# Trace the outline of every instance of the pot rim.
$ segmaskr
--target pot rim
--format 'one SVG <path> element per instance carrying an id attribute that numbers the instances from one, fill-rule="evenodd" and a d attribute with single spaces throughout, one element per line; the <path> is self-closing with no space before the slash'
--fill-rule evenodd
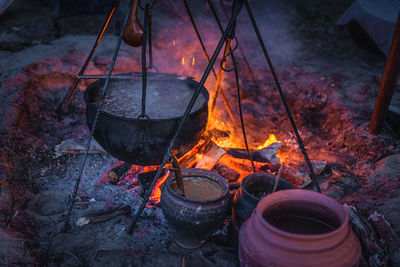
<path id="1" fill-rule="evenodd" d="M 267 176 L 271 176 L 271 178 L 275 179 L 275 176 L 269 173 L 257 172 L 250 174 L 243 178 L 240 182 L 240 186 L 241 190 L 245 193 L 248 198 L 249 196 L 249 198 L 257 203 L 263 198 L 258 198 L 253 195 L 248 191 L 245 188 L 243 183 L 247 180 L 247 178 L 255 174 L 260 173 L 258 174 L 263 174 Z M 279 181 L 285 181 L 293 186 L 292 190 L 296 188 L 287 180 L 281 177 L 280 176 Z M 269 193 L 269 194 L 265 196 L 267 196 L 272 194 L 273 193 Z M 283 191 L 282 190 L 278 190 L 275 192 L 281 191 Z M 284 189 L 284 190 L 288 190 L 289 189 Z"/>
<path id="2" fill-rule="evenodd" d="M 89 101 L 89 92 L 94 90 L 95 86 L 105 79 L 101 78 L 103 79 L 98 79 L 87 86 L 84 93 L 84 100 L 87 106 L 89 106 L 93 109 L 97 110 L 97 105 L 96 105 Z M 151 74 L 153 73 L 148 73 L 149 76 L 153 76 L 154 75 L 156 79 L 157 77 L 155 74 L 163 76 L 169 76 L 177 79 L 178 80 L 185 81 L 189 83 L 194 83 L 197 87 L 199 83 L 195 81 L 192 77 L 178 75 L 163 73 L 159 73 Z M 205 103 L 201 107 L 196 110 L 192 110 L 189 115 L 192 115 L 196 113 L 201 111 L 202 109 L 207 108 L 208 110 L 209 94 L 207 90 L 203 85 L 201 92 L 205 98 Z M 136 118 L 129 118 L 109 113 L 102 110 L 100 112 L 101 115 L 109 117 L 115 119 L 123 120 L 124 121 L 133 122 L 139 120 Z M 150 121 L 158 122 L 173 121 L 180 119 L 183 115 L 180 116 L 160 119 L 154 119 L 150 118 Z M 130 72 L 128 73 L 122 73 L 121 75 L 141 74 L 141 72 Z"/>
<path id="3" fill-rule="evenodd" d="M 345 231 L 344 228 L 348 227 L 349 220 L 347 212 L 344 209 L 337 201 L 329 197 L 317 192 L 301 189 L 290 189 L 286 190 L 278 191 L 272 194 L 268 195 L 262 199 L 258 204 L 255 210 L 256 215 L 261 222 L 263 226 L 276 233 L 280 235 L 285 236 L 291 238 L 310 240 L 325 239 L 334 236 L 343 231 Z M 292 194 L 293 198 L 292 201 L 299 200 L 305 200 L 311 204 L 314 202 L 321 204 L 318 200 L 318 198 L 329 202 L 338 209 L 342 210 L 344 217 L 336 213 L 335 210 L 328 206 L 324 205 L 324 206 L 339 217 L 340 222 L 340 226 L 334 230 L 326 233 L 320 234 L 315 234 L 309 235 L 293 233 L 282 230 L 272 225 L 266 221 L 262 215 L 264 211 L 261 211 L 261 206 L 265 206 L 267 204 L 263 204 L 270 199 L 278 199 L 285 194 Z M 305 195 L 308 198 L 304 198 Z"/>
<path id="4" fill-rule="evenodd" d="M 202 201 L 200 200 L 192 200 L 185 198 L 174 191 L 171 187 L 171 182 L 174 177 L 175 179 L 175 173 L 171 172 L 168 176 L 164 186 L 167 186 L 168 189 L 174 196 L 183 201 L 200 204 L 210 203 L 217 202 L 225 198 L 229 192 L 229 186 L 225 179 L 219 174 L 212 171 L 198 168 L 185 168 L 181 169 L 182 173 L 182 177 L 189 177 L 194 176 L 207 178 L 216 181 L 223 189 L 223 195 L 215 199 Z"/>

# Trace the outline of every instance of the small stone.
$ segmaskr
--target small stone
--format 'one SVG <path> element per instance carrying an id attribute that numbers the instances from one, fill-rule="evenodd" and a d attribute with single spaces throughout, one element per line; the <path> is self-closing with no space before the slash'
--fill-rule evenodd
<path id="1" fill-rule="evenodd" d="M 383 190 L 385 189 L 393 191 L 394 190 L 400 188 L 400 154 L 395 155 L 391 155 L 377 162 L 375 170 L 371 174 L 369 178 L 369 183 L 377 190 Z"/>
<path id="2" fill-rule="evenodd" d="M 241 175 L 232 168 L 222 163 L 217 163 L 213 168 L 213 170 L 222 176 L 230 182 L 234 182 L 238 180 L 240 176 Z"/>

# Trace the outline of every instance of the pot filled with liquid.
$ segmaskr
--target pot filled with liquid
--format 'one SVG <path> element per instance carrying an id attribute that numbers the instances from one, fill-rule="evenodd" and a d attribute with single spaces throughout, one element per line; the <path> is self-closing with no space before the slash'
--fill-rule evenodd
<path id="1" fill-rule="evenodd" d="M 162 189 L 161 200 L 162 211 L 175 232 L 174 238 L 176 243 L 183 248 L 194 249 L 203 245 L 212 233 L 222 226 L 225 218 L 229 212 L 230 203 L 229 191 L 229 187 L 225 179 L 217 173 L 207 170 L 190 168 L 188 169 L 182 169 L 182 173 L 184 192 L 184 196 L 178 193 L 178 187 L 175 178 L 175 173 L 172 173 L 167 179 Z"/>
<path id="2" fill-rule="evenodd" d="M 159 164 L 167 146 L 177 128 L 179 121 L 182 117 L 198 85 L 193 79 L 170 74 L 148 73 L 147 81 L 145 117 L 140 117 L 142 109 L 142 82 L 141 73 L 128 73 L 120 76 L 127 76 L 127 79 L 110 79 L 102 110 L 99 116 L 94 133 L 94 137 L 103 148 L 112 155 L 120 160 L 130 163 L 145 166 Z M 208 102 L 209 96 L 207 90 L 203 87 L 199 96 L 181 131 L 173 147 L 173 154 L 179 157 L 187 152 L 196 145 L 205 129 L 208 115 Z M 86 116 L 89 129 L 93 124 L 98 105 L 100 101 L 105 80 L 101 79 L 87 86 L 84 96 L 86 104 Z"/>
<path id="3" fill-rule="evenodd" d="M 252 215 L 242 226 L 239 233 L 239 256 L 241 266 L 357 266 L 361 253 L 360 243 L 352 230 L 346 211 L 338 202 L 322 194 L 310 191 L 297 189 L 292 189 L 276 192 L 263 198 L 258 204 Z"/>

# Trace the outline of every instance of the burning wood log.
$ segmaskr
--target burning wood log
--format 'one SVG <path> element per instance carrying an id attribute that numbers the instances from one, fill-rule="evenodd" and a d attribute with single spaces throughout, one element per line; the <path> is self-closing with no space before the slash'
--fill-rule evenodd
<path id="1" fill-rule="evenodd" d="M 211 141 L 204 150 L 204 152 L 200 159 L 198 160 L 196 164 L 196 168 L 206 169 L 207 170 L 211 170 L 219 159 L 225 154 L 226 154 L 226 150 L 218 146 L 213 142 Z"/>
<path id="2" fill-rule="evenodd" d="M 303 188 L 307 186 L 311 183 L 311 178 L 309 172 L 309 170 L 305 163 L 301 162 L 293 161 L 292 162 L 285 166 L 285 168 L 283 171 L 281 176 L 290 182 L 297 187 Z M 321 174 L 323 170 L 324 170 L 326 165 L 326 161 L 322 160 L 313 160 L 311 161 L 314 171 L 314 173 L 317 175 Z"/>
<path id="3" fill-rule="evenodd" d="M 86 149 L 87 141 L 88 140 L 84 139 L 72 138 L 73 139 L 68 139 L 63 141 L 59 144 L 55 146 L 55 152 L 54 157 L 57 158 L 64 155 L 68 155 L 75 154 L 84 153 Z M 97 141 L 93 139 L 90 146 L 88 153 L 92 153 L 107 154 L 107 152 L 99 145 Z"/>
<path id="4" fill-rule="evenodd" d="M 193 167 L 196 163 L 198 159 L 198 155 L 202 154 L 207 147 L 210 143 L 211 142 L 211 138 L 210 137 L 206 137 L 205 139 L 200 140 L 200 141 L 191 151 L 180 158 L 178 162 L 182 168 L 189 168 Z"/>
<path id="5" fill-rule="evenodd" d="M 81 227 L 86 225 L 98 223 L 107 221 L 122 215 L 128 216 L 131 212 L 131 210 L 129 206 L 127 206 L 120 209 L 103 212 L 94 214 L 90 214 L 80 218 L 76 221 L 77 226 L 81 226 Z"/>
<path id="6" fill-rule="evenodd" d="M 269 163 L 273 165 L 279 163 L 280 159 L 276 157 L 278 148 L 283 144 L 281 143 L 274 143 L 267 147 L 263 148 L 259 150 L 251 150 L 251 155 L 254 161 L 266 163 Z M 244 159 L 248 159 L 247 153 L 245 149 L 239 149 L 229 148 L 231 149 L 227 149 L 227 153 L 236 158 Z"/>
<path id="7" fill-rule="evenodd" d="M 266 162 L 271 164 L 275 164 L 279 163 L 280 159 L 276 157 L 278 148 L 283 144 L 281 143 L 274 143 L 265 148 L 259 149 L 261 150 L 256 150 L 252 152 L 252 157 L 254 161 L 262 162 Z"/>
<path id="8" fill-rule="evenodd" d="M 212 170 L 218 173 L 230 182 L 235 182 L 239 179 L 240 175 L 239 173 L 232 168 L 223 163 L 219 162 L 214 166 Z"/>
<path id="9" fill-rule="evenodd" d="M 304 171 L 300 170 L 295 170 L 291 168 L 293 167 L 287 166 L 286 165 L 281 175 L 281 177 L 287 180 L 296 187 L 299 188 L 303 188 L 310 184 L 312 181 L 308 174 Z"/>
<path id="10" fill-rule="evenodd" d="M 353 229 L 358 237 L 362 245 L 363 255 L 366 259 L 369 265 L 374 267 L 383 266 L 388 266 L 390 258 L 386 249 L 382 247 L 372 227 L 366 219 L 361 215 L 359 213 L 355 207 L 350 205 L 344 204 L 343 206 L 349 215 L 349 219 L 352 224 Z"/>
<path id="11" fill-rule="evenodd" d="M 132 164 L 124 162 L 124 163 L 121 164 L 115 167 L 108 172 L 108 176 L 110 183 L 114 184 L 118 183 L 123 176 L 129 171 L 132 165 Z"/>

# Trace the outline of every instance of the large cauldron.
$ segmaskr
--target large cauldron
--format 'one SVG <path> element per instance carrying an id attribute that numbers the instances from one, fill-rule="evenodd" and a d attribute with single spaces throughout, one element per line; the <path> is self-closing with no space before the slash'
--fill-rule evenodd
<path id="1" fill-rule="evenodd" d="M 130 163 L 144 166 L 160 164 L 163 155 L 169 142 L 176 130 L 181 116 L 162 119 L 156 119 L 144 120 L 124 117 L 111 114 L 102 110 L 98 119 L 94 133 L 94 137 L 103 148 L 112 155 L 120 160 Z M 180 134 L 176 140 L 173 151 L 178 157 L 184 154 L 194 147 L 205 129 L 208 115 L 208 106 L 209 94 L 203 86 L 201 93 L 205 100 L 204 104 L 198 109 L 191 112 L 186 121 Z M 94 103 L 99 91 L 102 91 L 105 80 L 101 79 L 89 85 L 86 90 L 84 95 L 84 99 L 86 103 L 86 116 L 88 125 L 91 129 L 98 106 Z M 172 80 L 177 83 L 184 83 L 194 92 L 198 86 L 197 82 L 190 78 L 167 74 L 148 73 L 148 79 L 168 80 L 170 85 Z M 117 81 L 114 79 L 110 79 L 109 87 Z M 125 74 L 128 75 L 135 75 L 139 80 L 140 73 Z"/>

